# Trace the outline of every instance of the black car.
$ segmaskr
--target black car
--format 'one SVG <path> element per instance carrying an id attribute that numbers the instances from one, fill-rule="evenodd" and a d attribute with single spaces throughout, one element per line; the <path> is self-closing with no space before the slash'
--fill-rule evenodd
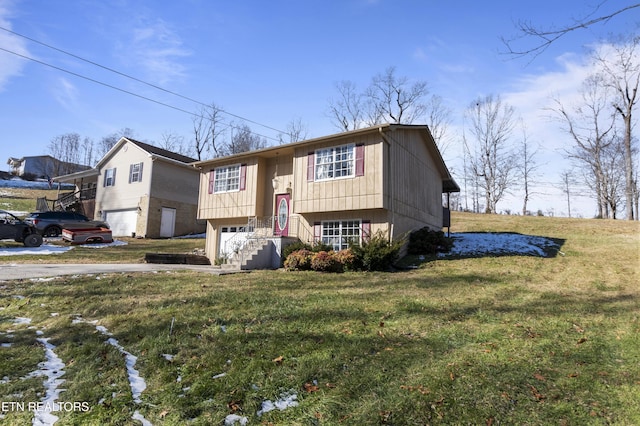
<path id="1" fill-rule="evenodd" d="M 98 228 L 110 228 L 106 222 L 90 220 L 86 216 L 76 212 L 60 211 L 48 211 L 44 212 L 34 212 L 29 214 L 24 221 L 36 227 L 38 233 L 45 237 L 56 237 L 62 235 L 62 229 L 75 229 Z"/>
<path id="2" fill-rule="evenodd" d="M 21 220 L 12 214 L 3 210 L 0 210 L 0 240 L 7 239 L 11 239 L 17 242 L 22 242 L 27 247 L 39 247 L 43 241 L 42 236 L 37 233 L 35 227 Z"/>

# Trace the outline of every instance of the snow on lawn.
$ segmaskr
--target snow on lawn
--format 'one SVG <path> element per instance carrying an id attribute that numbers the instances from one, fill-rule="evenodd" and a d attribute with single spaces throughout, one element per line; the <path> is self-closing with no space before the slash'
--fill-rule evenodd
<path id="1" fill-rule="evenodd" d="M 58 410 L 56 408 L 59 395 L 64 389 L 58 388 L 65 380 L 60 378 L 64 373 L 65 364 L 54 352 L 55 346 L 49 342 L 49 338 L 37 338 L 36 340 L 44 346 L 46 361 L 40 364 L 40 369 L 30 374 L 31 377 L 40 376 L 46 376 L 44 383 L 46 392 L 41 405 L 42 409 L 35 410 L 35 416 L 33 420 L 33 425 L 52 425 L 57 422 L 58 417 L 51 413 Z"/>
<path id="2" fill-rule="evenodd" d="M 547 251 L 550 249 L 559 250 L 558 244 L 549 238 L 537 236 L 526 235 L 514 233 L 452 233 L 451 236 L 454 242 L 453 247 L 449 253 L 442 253 L 441 256 L 455 255 L 460 256 L 495 255 L 525 255 L 547 257 Z"/>
<path id="3" fill-rule="evenodd" d="M 64 362 L 60 359 L 54 351 L 56 347 L 49 342 L 49 338 L 39 337 L 35 340 L 44 347 L 45 355 L 45 361 L 38 364 L 38 369 L 29 373 L 26 377 L 45 377 L 44 382 L 45 394 L 38 405 L 38 409 L 34 410 L 33 425 L 52 425 L 56 423 L 59 418 L 52 413 L 60 410 L 60 406 L 57 402 L 61 392 L 65 391 L 59 387 L 66 380 L 59 378 L 65 374 L 64 370 L 65 366 Z M 13 323 L 19 325 L 28 325 L 32 323 L 32 318 L 20 317 L 14 317 Z M 43 336 L 44 332 L 40 330 L 36 330 L 36 335 Z M 3 378 L 2 382 L 7 383 L 11 380 L 7 378 Z M 12 337 L 8 333 L 5 337 Z M 3 345 L 3 347 L 11 347 L 11 345 L 7 346 Z"/>
<path id="4" fill-rule="evenodd" d="M 29 255 L 47 255 L 64 253 L 76 247 L 101 248 L 125 245 L 128 245 L 126 241 L 115 240 L 111 243 L 98 243 L 78 245 L 71 246 L 46 243 L 43 244 L 39 247 L 32 247 L 32 248 L 20 246 L 16 247 L 4 247 L 0 246 L 0 256 Z"/>
<path id="5" fill-rule="evenodd" d="M 106 327 L 99 325 L 95 325 L 96 330 L 108 337 L 106 342 L 118 349 L 121 354 L 124 355 L 126 368 L 134 403 L 139 404 L 142 402 L 140 396 L 147 386 L 145 380 L 140 376 L 139 371 L 134 367 L 137 361 L 137 357 L 125 350 L 123 346 L 119 344 L 118 340 L 112 337 L 112 333 L 110 333 Z M 150 426 L 151 424 L 137 409 L 133 415 L 133 419 L 141 422 L 145 426 Z M 77 316 L 72 322 L 74 324 L 79 323 L 88 322 Z"/>
<path id="6" fill-rule="evenodd" d="M 43 255 L 58 254 L 66 252 L 72 249 L 72 247 L 55 245 L 46 243 L 38 247 L 0 247 L 0 256 L 27 255 Z"/>
<path id="7" fill-rule="evenodd" d="M 55 183 L 50 186 L 47 180 L 43 179 L 31 181 L 25 180 L 17 176 L 10 179 L 0 179 L 0 187 L 5 188 L 12 188 L 35 189 L 45 190 L 52 189 L 58 189 L 71 190 L 75 188 L 74 184 L 59 183 Z M 6 190 L 2 192 L 7 192 Z"/>

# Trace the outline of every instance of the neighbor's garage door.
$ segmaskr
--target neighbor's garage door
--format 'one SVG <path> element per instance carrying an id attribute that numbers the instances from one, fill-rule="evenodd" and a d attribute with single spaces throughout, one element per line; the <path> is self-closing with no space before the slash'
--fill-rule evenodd
<path id="1" fill-rule="evenodd" d="M 105 218 L 112 231 L 112 236 L 131 236 L 136 230 L 136 226 L 138 214 L 137 209 L 133 209 L 129 210 L 121 210 L 107 211 L 105 214 Z"/>

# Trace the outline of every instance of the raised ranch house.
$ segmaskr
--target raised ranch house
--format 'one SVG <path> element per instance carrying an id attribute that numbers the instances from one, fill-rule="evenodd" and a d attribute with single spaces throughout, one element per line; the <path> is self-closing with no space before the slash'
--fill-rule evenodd
<path id="1" fill-rule="evenodd" d="M 68 175 L 56 177 L 54 181 L 67 182 L 75 184 L 76 192 L 58 200 L 57 205 L 63 209 L 74 209 L 84 211 L 87 216 L 102 219 L 109 223 L 113 236 L 135 236 L 151 238 L 169 237 L 205 232 L 205 223 L 196 219 L 197 211 L 199 172 L 188 164 L 197 160 L 129 138 L 123 137 L 108 152 L 93 169 Z"/>
<path id="2" fill-rule="evenodd" d="M 198 218 L 206 221 L 206 255 L 213 261 L 228 261 L 243 269 L 279 267 L 282 246 L 297 239 L 307 242 L 321 241 L 337 250 L 347 248 L 351 241 L 360 242 L 380 230 L 393 239 L 426 226 L 439 231 L 448 219 L 448 210 L 442 207 L 442 194 L 460 191 L 447 168 L 427 126 L 386 124 L 374 127 L 193 163 L 201 172 L 198 208 Z"/>

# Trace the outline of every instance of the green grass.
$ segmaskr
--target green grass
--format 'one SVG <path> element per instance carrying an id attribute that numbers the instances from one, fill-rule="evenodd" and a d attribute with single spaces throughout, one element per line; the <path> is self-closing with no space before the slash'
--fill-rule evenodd
<path id="1" fill-rule="evenodd" d="M 40 190 L 34 189 L 2 187 L 0 190 L 0 209 L 3 210 L 15 211 L 28 213 L 36 210 L 36 200 L 39 198 L 45 198 L 49 200 L 54 200 L 58 198 L 58 190 Z M 61 191 L 62 194 L 70 191 Z"/>
<path id="2" fill-rule="evenodd" d="M 548 236 L 563 242 L 561 255 L 550 258 L 515 256 L 430 260 L 415 270 L 402 272 L 326 274 L 306 272 L 263 271 L 223 276 L 185 272 L 149 274 L 121 274 L 0 283 L 0 343 L 13 343 L 0 352 L 0 401 L 38 401 L 42 396 L 42 379 L 25 378 L 44 358 L 43 349 L 35 342 L 36 330 L 42 330 L 66 365 L 60 401 L 88 401 L 91 411 L 60 414 L 57 425 L 132 424 L 131 415 L 137 409 L 154 425 L 221 424 L 230 412 L 248 417 L 251 424 L 339 424 L 350 425 L 377 424 L 568 424 L 640 424 L 640 306 L 639 289 L 640 234 L 637 223 L 605 221 L 453 214 L 454 231 L 499 231 Z M 122 356 L 90 322 L 71 323 L 77 317 L 106 326 L 124 348 L 138 357 L 136 367 L 148 385 L 138 405 L 132 399 Z M 262 402 L 295 391 L 300 406 L 256 416 Z M 2 424 L 19 425 L 31 422 L 30 413 L 8 412 Z M 31 326 L 12 324 L 15 317 L 32 317 Z M 103 249 L 91 251 L 96 260 L 112 259 Z M 126 245 L 118 250 L 139 250 Z"/>

